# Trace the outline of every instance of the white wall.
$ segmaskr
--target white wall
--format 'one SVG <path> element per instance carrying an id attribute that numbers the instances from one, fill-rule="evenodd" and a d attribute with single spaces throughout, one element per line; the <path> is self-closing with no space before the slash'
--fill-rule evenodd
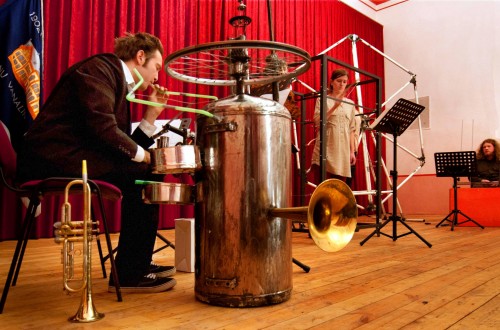
<path id="1" fill-rule="evenodd" d="M 466 1 L 410 0 L 376 12 L 358 0 L 344 0 L 345 3 L 373 19 L 384 26 L 384 53 L 410 71 L 416 74 L 418 97 L 430 96 L 430 129 L 423 130 L 424 153 L 426 158 L 426 163 L 417 175 L 434 174 L 434 153 L 444 151 L 476 150 L 482 140 L 489 137 L 500 138 L 500 1 Z M 385 66 L 385 93 L 387 98 L 409 81 L 410 75 L 387 60 Z M 409 175 L 416 167 L 419 162 L 405 152 L 398 152 L 398 175 Z M 420 140 L 418 131 L 407 131 L 397 139 L 399 143 L 420 155 Z M 394 98 L 414 98 L 412 84 Z M 388 144 L 388 166 L 392 167 L 392 144 Z"/>

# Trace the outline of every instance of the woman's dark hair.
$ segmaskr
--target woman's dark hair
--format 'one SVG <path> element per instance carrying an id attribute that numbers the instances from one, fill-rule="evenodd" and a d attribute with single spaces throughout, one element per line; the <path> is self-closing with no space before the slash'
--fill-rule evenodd
<path id="1" fill-rule="evenodd" d="M 331 91 L 333 90 L 332 81 L 340 77 L 344 76 L 348 76 L 348 72 L 344 69 L 337 69 L 333 71 L 331 75 L 331 80 L 329 86 L 329 90 Z"/>
<path id="2" fill-rule="evenodd" d="M 333 71 L 331 75 L 331 80 L 334 80 L 342 76 L 348 76 L 348 72 L 344 69 L 337 69 Z"/>
<path id="3" fill-rule="evenodd" d="M 127 33 L 125 36 L 115 39 L 114 52 L 122 61 L 127 61 L 134 58 L 139 50 L 144 50 L 146 57 L 146 63 L 154 54 L 158 50 L 163 57 L 163 47 L 161 41 L 156 37 L 148 33 L 143 32 L 139 32 L 135 34 Z"/>

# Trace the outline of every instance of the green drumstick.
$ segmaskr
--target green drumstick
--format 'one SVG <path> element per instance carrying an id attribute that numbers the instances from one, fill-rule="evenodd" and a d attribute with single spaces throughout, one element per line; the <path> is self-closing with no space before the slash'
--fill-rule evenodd
<path id="1" fill-rule="evenodd" d="M 141 185 L 156 184 L 162 184 L 163 182 L 154 181 L 140 180 L 135 180 L 135 184 Z"/>

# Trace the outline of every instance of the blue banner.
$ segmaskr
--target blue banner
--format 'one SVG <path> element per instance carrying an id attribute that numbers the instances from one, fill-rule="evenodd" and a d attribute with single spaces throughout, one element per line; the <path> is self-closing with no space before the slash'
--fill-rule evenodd
<path id="1" fill-rule="evenodd" d="M 27 130 L 39 111 L 42 99 L 42 61 L 43 39 L 43 9 L 42 0 L 9 0 L 0 7 L 0 120 L 9 128 L 14 148 L 18 149 L 22 140 L 22 136 Z"/>

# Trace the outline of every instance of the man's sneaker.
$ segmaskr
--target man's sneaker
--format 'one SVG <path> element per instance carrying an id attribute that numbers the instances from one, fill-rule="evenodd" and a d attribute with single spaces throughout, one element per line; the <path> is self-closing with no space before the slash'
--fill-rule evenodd
<path id="1" fill-rule="evenodd" d="M 131 293 L 154 293 L 166 291 L 172 288 L 176 285 L 176 280 L 172 278 L 166 277 L 158 277 L 154 274 L 151 273 L 143 277 L 137 285 L 133 286 L 120 286 L 122 292 Z M 108 292 L 114 292 L 115 288 L 114 284 L 110 281 L 108 288 Z"/>
<path id="2" fill-rule="evenodd" d="M 154 274 L 158 277 L 168 277 L 172 276 L 176 274 L 176 268 L 173 266 L 163 266 L 156 264 L 153 262 L 151 262 L 150 267 L 150 273 Z"/>

